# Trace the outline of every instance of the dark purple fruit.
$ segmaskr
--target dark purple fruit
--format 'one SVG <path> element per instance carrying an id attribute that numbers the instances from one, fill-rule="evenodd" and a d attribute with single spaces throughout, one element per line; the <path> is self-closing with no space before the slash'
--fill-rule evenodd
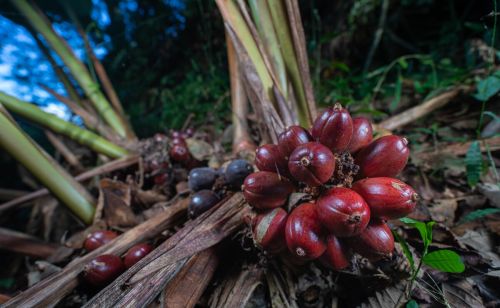
<path id="1" fill-rule="evenodd" d="M 192 195 L 190 203 L 188 207 L 188 215 L 192 218 L 194 218 L 209 210 L 221 200 L 217 195 L 217 194 L 210 190 L 200 190 Z"/>
<path id="2" fill-rule="evenodd" d="M 283 157 L 287 160 L 289 156 L 299 145 L 307 143 L 314 140 L 307 130 L 300 126 L 293 125 L 289 127 L 278 136 L 278 146 L 281 153 Z"/>
<path id="3" fill-rule="evenodd" d="M 333 175 L 335 168 L 335 158 L 332 152 L 325 146 L 317 142 L 310 142 L 299 146 L 291 153 L 288 164 L 288 168 L 292 176 L 297 180 L 305 183 L 310 186 L 318 186 L 328 181 Z"/>
<path id="4" fill-rule="evenodd" d="M 240 189 L 246 177 L 253 172 L 253 168 L 251 164 L 247 161 L 243 159 L 238 159 L 231 161 L 227 166 L 224 173 L 224 177 L 225 181 L 231 188 L 236 189 Z"/>
<path id="5" fill-rule="evenodd" d="M 393 135 L 387 135 L 379 138 L 373 141 L 359 152 L 355 157 L 355 162 L 360 166 L 360 177 L 394 177 L 402 171 L 406 165 L 409 157 L 410 152 L 408 146 L 408 139 Z"/>
<path id="6" fill-rule="evenodd" d="M 357 152 L 366 146 L 372 141 L 373 137 L 373 131 L 372 126 L 370 122 L 367 118 L 363 117 L 357 117 L 353 119 L 353 134 L 349 146 L 347 150 L 352 154 Z"/>
<path id="7" fill-rule="evenodd" d="M 188 183 L 191 190 L 195 192 L 204 189 L 211 189 L 217 178 L 217 172 L 215 169 L 207 167 L 201 167 L 199 168 L 195 168 L 190 171 L 188 178 Z"/>
<path id="8" fill-rule="evenodd" d="M 264 171 L 260 171 L 251 174 L 245 179 L 243 187 L 243 193 L 246 200 L 250 205 L 258 209 L 272 209 L 284 205 L 288 198 L 288 197 L 295 189 L 292 183 L 286 178 L 272 172 Z"/>
<path id="9" fill-rule="evenodd" d="M 91 261 L 84 267 L 83 274 L 84 279 L 90 284 L 96 287 L 102 287 L 108 284 L 120 275 L 125 269 L 125 268 L 120 257 L 113 255 L 105 254 L 97 257 Z"/>
<path id="10" fill-rule="evenodd" d="M 349 112 L 338 103 L 329 108 L 320 115 L 315 121 L 312 128 L 312 135 L 316 141 L 317 141 L 328 147 L 332 152 L 337 153 L 344 151 L 348 148 L 353 132 L 353 122 Z"/>
<path id="11" fill-rule="evenodd" d="M 330 189 L 321 195 L 316 204 L 316 209 L 319 219 L 323 226 L 327 229 L 334 235 L 340 237 L 348 237 L 360 234 L 366 227 L 370 220 L 370 210 L 367 204 L 360 195 L 353 190 L 341 187 L 336 187 Z"/>

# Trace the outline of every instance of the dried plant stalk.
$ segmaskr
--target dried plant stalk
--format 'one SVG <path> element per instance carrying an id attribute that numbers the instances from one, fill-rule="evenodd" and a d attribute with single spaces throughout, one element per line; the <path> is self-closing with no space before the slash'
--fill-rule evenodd
<path id="1" fill-rule="evenodd" d="M 82 271 L 84 266 L 94 258 L 103 254 L 111 254 L 120 255 L 132 246 L 136 244 L 144 241 L 157 235 L 179 219 L 186 211 L 190 199 L 176 199 L 178 200 L 164 210 L 165 211 L 124 233 L 109 243 L 79 258 L 75 259 L 70 263 L 61 271 L 51 276 L 18 295 L 4 305 L 4 307 L 34 307 L 53 306 L 73 289 L 78 285 L 78 276 Z"/>
<path id="2" fill-rule="evenodd" d="M 165 285 L 184 265 L 190 257 L 206 249 L 215 245 L 242 226 L 242 217 L 248 213 L 249 207 L 245 203 L 241 193 L 236 193 L 196 219 L 188 222 L 185 226 L 159 246 L 153 251 L 129 269 L 87 303 L 86 307 L 107 307 L 125 305 L 146 305 L 152 301 L 163 289 Z"/>

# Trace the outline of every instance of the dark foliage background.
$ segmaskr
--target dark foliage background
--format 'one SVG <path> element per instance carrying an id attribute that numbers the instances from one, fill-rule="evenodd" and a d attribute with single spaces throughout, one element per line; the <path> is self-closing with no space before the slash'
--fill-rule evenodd
<path id="1" fill-rule="evenodd" d="M 317 101 L 324 106 L 339 100 L 349 105 L 353 113 L 366 113 L 379 120 L 390 114 L 409 107 L 453 84 L 470 82 L 470 72 L 488 66 L 480 49 L 490 45 L 493 32 L 493 1 L 441 0 L 373 0 L 345 1 L 318 0 L 314 1 L 300 1 Z M 193 125 L 210 124 L 220 132 L 230 124 L 229 89 L 223 24 L 214 1 L 192 0 L 75 0 L 70 2 L 70 6 L 89 35 L 115 86 L 136 131 L 140 137 L 150 136 L 156 132 L 181 127 L 188 116 L 193 115 Z M 0 51 L 12 45 L 19 48 L 14 57 L 0 57 L 0 65 L 15 61 L 16 65 L 8 72 L 0 70 L 0 83 L 8 79 L 14 91 L 38 104 L 47 105 L 47 95 L 35 87 L 40 81 L 58 90 L 63 89 L 49 68 L 41 69 L 39 65 L 47 65 L 42 54 L 32 58 L 26 50 L 40 54 L 33 44 L 14 35 L 16 27 L 26 27 L 26 21 L 10 6 L 9 1 L 0 1 L 0 17 L 13 23 L 0 30 Z M 36 1 L 81 58 L 86 59 L 83 43 L 76 33 L 74 24 L 61 1 Z M 379 43 L 373 51 L 373 58 L 367 61 L 380 20 L 384 1 L 388 3 L 383 34 Z M 62 116 L 70 117 L 67 110 L 62 106 Z M 43 136 L 39 133 L 35 136 L 43 143 Z"/>

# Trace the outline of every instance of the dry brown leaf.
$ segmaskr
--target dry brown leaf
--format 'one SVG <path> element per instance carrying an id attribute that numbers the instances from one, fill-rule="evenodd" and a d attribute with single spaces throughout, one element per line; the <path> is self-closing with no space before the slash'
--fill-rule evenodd
<path id="1" fill-rule="evenodd" d="M 469 279 L 461 279 L 455 282 L 447 283 L 443 283 L 443 295 L 446 302 L 449 306 L 454 307 L 485 307 L 482 300 L 478 293 L 474 288 L 474 283 Z"/>
<path id="2" fill-rule="evenodd" d="M 140 222 L 137 217 L 133 212 L 131 208 L 131 189 L 130 185 L 117 181 L 113 181 L 109 179 L 104 179 L 100 181 L 100 199 L 102 198 L 104 204 L 103 209 L 104 219 L 109 226 L 114 227 L 131 227 L 136 225 Z"/>

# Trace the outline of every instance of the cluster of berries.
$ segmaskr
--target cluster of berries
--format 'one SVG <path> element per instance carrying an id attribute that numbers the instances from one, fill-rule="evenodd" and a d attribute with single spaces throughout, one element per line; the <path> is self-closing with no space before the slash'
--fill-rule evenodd
<path id="1" fill-rule="evenodd" d="M 190 190 L 194 192 L 191 197 L 191 201 L 188 208 L 188 213 L 191 218 L 196 217 L 207 211 L 220 201 L 222 196 L 227 189 L 234 190 L 240 190 L 245 178 L 254 171 L 252 165 L 247 161 L 243 159 L 237 159 L 232 161 L 224 168 L 218 170 L 208 167 L 193 168 L 190 172 L 188 178 L 188 183 Z"/>
<path id="2" fill-rule="evenodd" d="M 279 253 L 287 249 L 294 259 L 303 261 L 317 259 L 337 270 L 348 267 L 351 253 L 356 252 L 371 260 L 377 260 L 391 255 L 394 248 L 394 237 L 385 221 L 406 216 L 414 210 L 418 196 L 410 186 L 395 178 L 405 167 L 409 156 L 408 141 L 404 138 L 393 135 L 384 136 L 374 140 L 371 123 L 364 117 L 352 118 L 347 110 L 338 104 L 329 108 L 316 119 L 310 131 L 300 126 L 290 126 L 278 136 L 278 145 L 267 144 L 257 148 L 255 164 L 260 171 L 250 174 L 244 181 L 243 193 L 247 202 L 257 210 L 258 214 L 252 222 L 253 235 L 255 243 L 269 253 Z M 295 192 L 308 193 L 309 199 L 287 212 L 286 206 L 289 196 Z"/>

